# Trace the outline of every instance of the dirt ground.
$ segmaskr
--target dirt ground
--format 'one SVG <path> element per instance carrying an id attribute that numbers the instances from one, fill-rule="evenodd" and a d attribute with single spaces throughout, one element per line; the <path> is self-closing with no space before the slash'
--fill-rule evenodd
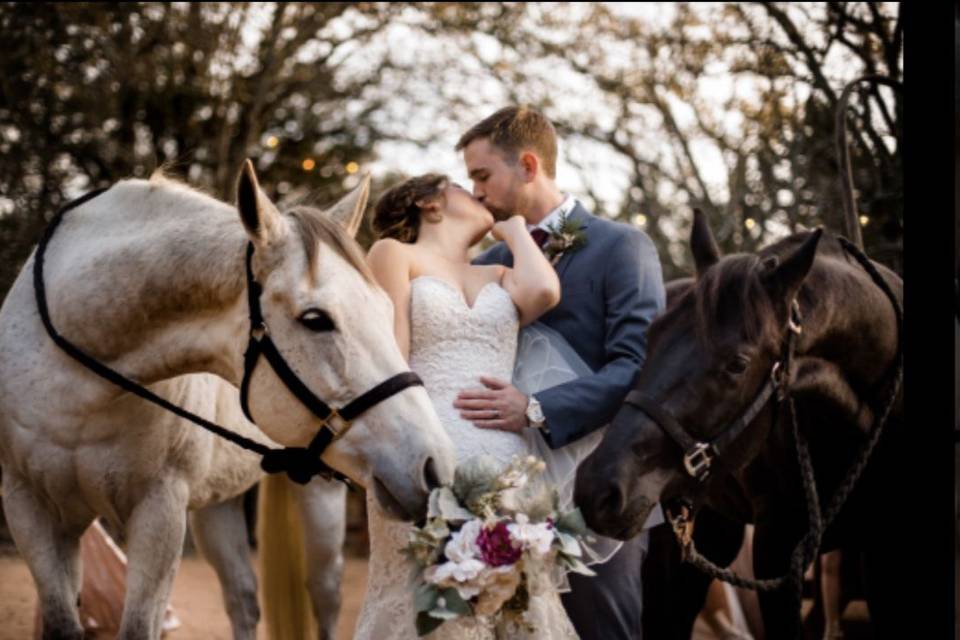
<path id="1" fill-rule="evenodd" d="M 229 622 L 221 602 L 219 586 L 212 568 L 197 555 L 190 555 L 183 558 L 175 580 L 172 597 L 172 605 L 183 626 L 164 636 L 170 640 L 230 640 L 231 636 Z M 32 579 L 24 562 L 16 555 L 0 555 L 0 640 L 26 640 L 32 637 L 34 616 L 37 598 Z M 346 557 L 342 588 L 342 607 L 337 630 L 337 640 L 350 640 L 366 588 L 367 576 L 367 562 L 365 558 Z M 709 640 L 713 638 L 699 620 L 693 640 Z M 267 640 L 265 625 L 261 623 L 258 629 L 258 640 Z"/>
<path id="2" fill-rule="evenodd" d="M 219 584 L 211 567 L 197 555 L 191 554 L 183 558 L 175 580 L 172 597 L 172 604 L 182 626 L 164 637 L 170 640 L 231 640 L 229 621 L 222 605 Z M 25 563 L 15 554 L 0 555 L 0 640 L 29 640 L 32 636 L 37 597 L 33 582 Z M 361 605 L 367 582 L 367 558 L 348 556 L 345 560 L 344 576 L 341 589 L 342 607 L 337 630 L 337 640 L 350 640 Z M 714 640 L 714 636 L 702 619 L 698 619 L 691 640 Z M 261 623 L 258 629 L 258 640 L 267 640 L 265 624 Z M 856 605 L 861 603 L 851 603 L 845 618 L 849 617 Z M 865 612 L 858 612 L 857 618 L 865 618 Z M 852 633 L 850 637 L 867 637 Z"/>
<path id="3" fill-rule="evenodd" d="M 172 640 L 230 640 L 231 635 L 229 622 L 222 603 L 219 585 L 213 569 L 197 555 L 184 556 L 176 576 L 171 600 L 175 613 L 183 625 L 164 637 Z M 0 556 L 0 640 L 25 640 L 32 637 L 34 615 L 37 597 L 33 582 L 25 563 L 16 555 Z M 342 588 L 343 602 L 337 632 L 337 640 L 350 640 L 366 587 L 367 563 L 364 558 L 346 558 Z M 262 622 L 258 629 L 258 640 L 268 640 L 265 626 Z"/>

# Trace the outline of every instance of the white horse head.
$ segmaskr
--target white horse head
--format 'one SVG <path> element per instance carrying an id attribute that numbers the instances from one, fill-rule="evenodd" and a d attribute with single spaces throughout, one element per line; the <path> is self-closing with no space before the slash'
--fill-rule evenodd
<path id="1" fill-rule="evenodd" d="M 353 236 L 359 227 L 369 192 L 369 178 L 325 213 L 301 206 L 281 214 L 261 190 L 251 163 L 246 161 L 237 185 L 238 212 L 254 249 L 253 275 L 262 286 L 261 308 L 272 338 L 284 359 L 310 390 L 329 405 L 340 408 L 393 375 L 409 370 L 394 338 L 393 306 L 385 292 L 376 285 Z M 422 387 L 413 387 L 393 396 L 363 413 L 348 432 L 326 449 L 324 462 L 373 488 L 385 509 L 399 517 L 412 517 L 422 514 L 427 492 L 436 485 L 451 482 L 455 459 L 453 446 Z M 263 363 L 252 374 L 249 390 L 249 408 L 259 427 L 273 440 L 289 446 L 306 446 L 323 424 L 290 392 L 272 368 Z"/>

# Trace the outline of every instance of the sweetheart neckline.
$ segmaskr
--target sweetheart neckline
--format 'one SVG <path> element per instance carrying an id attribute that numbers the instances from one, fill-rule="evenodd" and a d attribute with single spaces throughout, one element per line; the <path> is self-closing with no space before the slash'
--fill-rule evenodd
<path id="1" fill-rule="evenodd" d="M 496 285 L 505 291 L 498 281 L 491 281 L 484 284 L 477 293 L 472 306 L 469 303 L 466 298 L 466 294 L 460 289 L 451 283 L 442 278 L 428 274 L 424 274 L 416 277 L 410 280 L 411 285 L 416 281 L 424 278 L 440 282 L 452 291 L 458 294 L 460 299 L 469 312 L 472 312 L 476 307 L 482 294 L 491 285 Z"/>

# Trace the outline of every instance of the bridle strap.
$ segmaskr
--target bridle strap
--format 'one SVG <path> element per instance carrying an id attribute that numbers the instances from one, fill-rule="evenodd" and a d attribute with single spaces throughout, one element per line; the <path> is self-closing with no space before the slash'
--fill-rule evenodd
<path id="1" fill-rule="evenodd" d="M 624 402 L 638 408 L 654 420 L 681 448 L 685 454 L 691 452 L 703 443 L 693 439 L 679 422 L 668 411 L 664 409 L 651 397 L 633 389 L 627 395 Z"/>
<path id="2" fill-rule="evenodd" d="M 332 407 L 315 395 L 285 361 L 271 337 L 260 306 L 262 287 L 254 276 L 252 262 L 255 249 L 253 243 L 248 243 L 245 262 L 250 326 L 249 343 L 244 355 L 244 372 L 240 388 L 241 408 L 248 419 L 255 423 L 249 404 L 249 390 L 252 377 L 262 354 L 287 389 L 315 416 L 324 423 L 306 448 L 286 448 L 283 453 L 265 457 L 261 465 L 266 471 L 285 470 L 298 482 L 301 477 L 309 481 L 311 467 L 321 467 L 324 473 L 340 479 L 344 477 L 321 461 L 320 457 L 331 443 L 344 435 L 352 425 L 354 419 L 377 404 L 412 386 L 422 386 L 423 382 L 417 374 L 409 371 L 394 375 L 363 394 L 339 410 Z"/>
<path id="3" fill-rule="evenodd" d="M 651 397 L 632 389 L 623 401 L 641 410 L 654 420 L 684 452 L 683 462 L 688 473 L 700 482 L 706 481 L 715 458 L 720 458 L 767 404 L 776 390 L 779 401 L 788 393 L 791 368 L 795 350 L 797 337 L 802 331 L 802 319 L 796 298 L 791 302 L 788 314 L 787 331 L 781 357 L 773 366 L 768 378 L 751 403 L 738 418 L 711 441 L 700 441 L 693 438 L 674 416 Z"/>

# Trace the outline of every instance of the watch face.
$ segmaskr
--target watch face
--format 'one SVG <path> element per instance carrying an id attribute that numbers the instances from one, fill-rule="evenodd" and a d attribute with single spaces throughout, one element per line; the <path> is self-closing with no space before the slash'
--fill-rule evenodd
<path id="1" fill-rule="evenodd" d="M 542 423 L 545 419 L 541 408 L 539 403 L 534 401 L 535 402 L 531 402 L 527 409 L 527 416 L 530 421 L 534 423 Z"/>

